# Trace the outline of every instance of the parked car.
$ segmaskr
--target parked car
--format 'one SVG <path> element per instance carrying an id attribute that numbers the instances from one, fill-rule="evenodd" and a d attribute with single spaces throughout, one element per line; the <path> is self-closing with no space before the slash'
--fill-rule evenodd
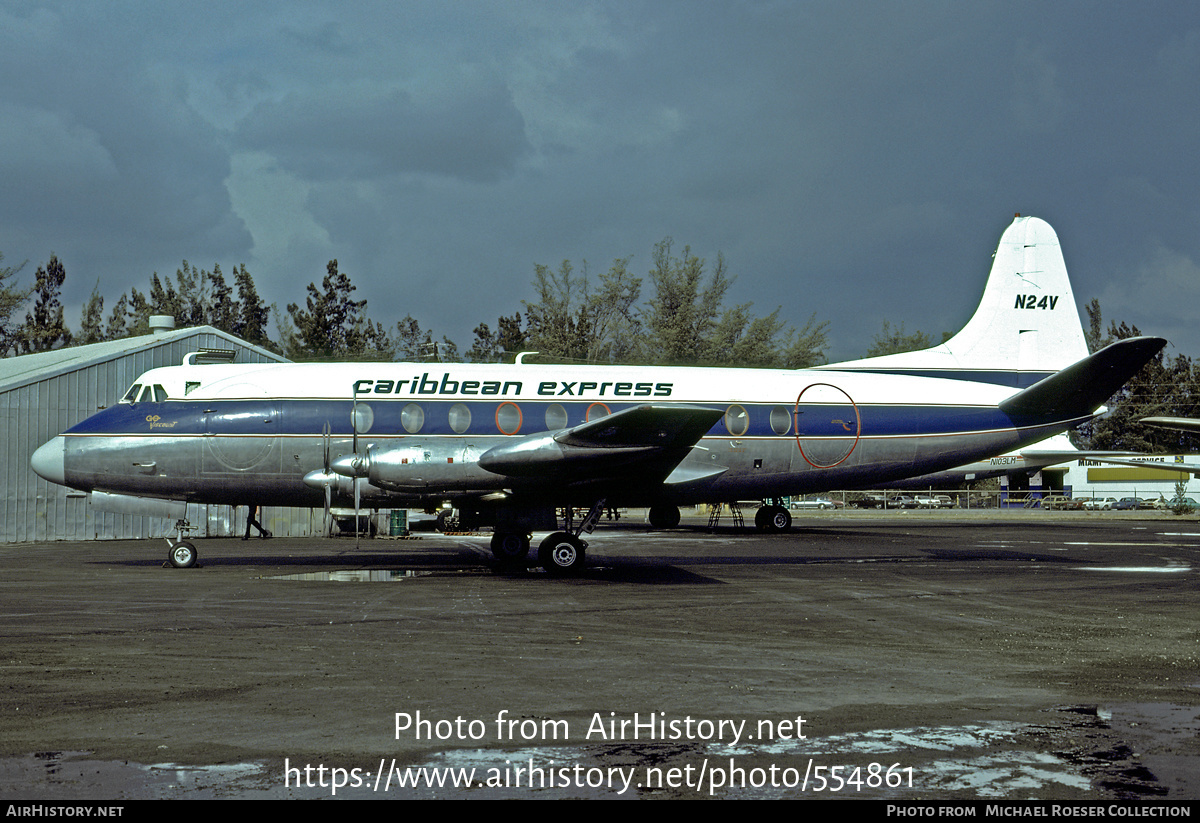
<path id="1" fill-rule="evenodd" d="M 1136 497 L 1126 497 L 1121 499 L 1112 505 L 1112 510 L 1135 510 L 1152 507 L 1145 503 L 1140 499 Z"/>
<path id="2" fill-rule="evenodd" d="M 1111 510 L 1114 504 L 1118 502 L 1115 497 L 1108 497 L 1104 498 L 1092 498 L 1084 502 L 1084 509 L 1092 511 L 1107 510 Z"/>
<path id="3" fill-rule="evenodd" d="M 858 508 L 882 508 L 886 505 L 887 498 L 885 495 L 876 493 L 864 493 L 849 501 L 849 505 Z"/>
<path id="4" fill-rule="evenodd" d="M 1200 503 L 1191 497 L 1175 497 L 1168 502 L 1167 508 L 1173 511 L 1195 512 L 1200 509 Z"/>
<path id="5" fill-rule="evenodd" d="M 1043 499 L 1042 506 L 1045 510 L 1083 510 L 1083 501 L 1060 495 L 1055 495 Z"/>
<path id="6" fill-rule="evenodd" d="M 797 510 L 816 509 L 836 509 L 840 504 L 827 498 L 810 498 L 812 499 L 796 500 L 791 501 L 790 508 Z"/>

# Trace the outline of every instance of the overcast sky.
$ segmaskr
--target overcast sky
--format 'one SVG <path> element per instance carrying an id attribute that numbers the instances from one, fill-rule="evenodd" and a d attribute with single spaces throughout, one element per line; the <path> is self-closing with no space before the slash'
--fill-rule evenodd
<path id="1" fill-rule="evenodd" d="M 999 235 L 1017 211 L 1047 219 L 1060 235 L 1079 308 L 1097 296 L 1106 315 L 1171 339 L 1170 354 L 1200 355 L 1200 4 L 1064 2 L 405 2 L 0 2 L 0 249 L 8 266 L 27 259 L 24 282 L 55 252 L 66 266 L 68 321 L 77 328 L 80 306 L 98 281 L 108 308 L 132 286 L 146 291 L 151 273 L 172 276 L 183 260 L 207 269 L 245 264 L 267 302 L 299 302 L 336 257 L 374 318 L 391 327 L 406 314 L 468 349 L 475 324 L 523 309 L 536 263 L 586 262 L 597 274 L 622 256 L 644 275 L 655 243 L 668 236 L 711 262 L 720 251 L 737 280 L 728 298 L 801 325 L 812 313 L 830 322 L 831 360 L 860 357 L 886 320 L 935 337 L 962 326 L 978 300 Z"/>

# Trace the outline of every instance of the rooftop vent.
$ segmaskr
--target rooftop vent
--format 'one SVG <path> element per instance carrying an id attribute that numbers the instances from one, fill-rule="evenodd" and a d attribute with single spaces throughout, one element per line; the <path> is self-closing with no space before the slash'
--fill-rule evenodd
<path id="1" fill-rule="evenodd" d="M 167 315 L 154 315 L 149 317 L 149 326 L 151 333 L 156 335 L 165 333 L 175 329 L 175 320 L 173 316 Z"/>

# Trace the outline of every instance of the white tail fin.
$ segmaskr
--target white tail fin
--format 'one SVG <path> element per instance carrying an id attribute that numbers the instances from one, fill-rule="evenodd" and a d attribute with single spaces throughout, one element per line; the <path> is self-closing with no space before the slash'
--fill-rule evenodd
<path id="1" fill-rule="evenodd" d="M 1023 388 L 1081 359 L 1089 353 L 1057 235 L 1049 224 L 1039 218 L 1017 216 L 1001 237 L 981 302 L 967 325 L 946 343 L 929 349 L 829 365 L 826 369 L 915 374 L 991 382 Z"/>

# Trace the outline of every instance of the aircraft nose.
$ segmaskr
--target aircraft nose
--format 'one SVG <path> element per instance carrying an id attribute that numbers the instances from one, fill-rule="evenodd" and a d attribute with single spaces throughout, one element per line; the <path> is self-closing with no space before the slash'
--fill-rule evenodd
<path id="1" fill-rule="evenodd" d="M 31 467 L 36 474 L 46 480 L 61 485 L 65 485 L 65 444 L 63 436 L 57 436 L 35 450 L 31 458 Z"/>

